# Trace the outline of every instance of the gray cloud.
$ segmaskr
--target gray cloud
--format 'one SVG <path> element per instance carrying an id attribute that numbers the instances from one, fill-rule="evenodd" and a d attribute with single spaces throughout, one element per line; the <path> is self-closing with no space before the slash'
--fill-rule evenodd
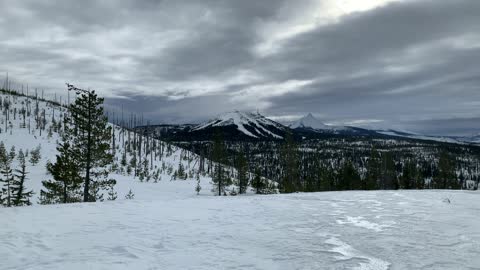
<path id="1" fill-rule="evenodd" d="M 318 18 L 323 18 L 329 0 L 268 1 L 132 1 L 31 1 L 0 2 L 0 36 L 0 72 L 7 72 L 20 83 L 25 83 L 59 93 L 64 93 L 64 81 L 73 82 L 82 87 L 93 87 L 106 96 L 109 109 L 119 111 L 122 105 L 125 111 L 141 113 L 153 122 L 198 122 L 215 114 L 234 109 L 259 110 L 266 115 L 286 118 L 312 112 L 327 122 L 342 123 L 375 123 L 383 126 L 439 134 L 466 134 L 477 131 L 474 127 L 480 117 L 480 80 L 478 59 L 480 55 L 480 2 L 468 0 L 449 1 L 441 0 L 396 1 L 365 11 L 350 13 L 325 22 Z"/>

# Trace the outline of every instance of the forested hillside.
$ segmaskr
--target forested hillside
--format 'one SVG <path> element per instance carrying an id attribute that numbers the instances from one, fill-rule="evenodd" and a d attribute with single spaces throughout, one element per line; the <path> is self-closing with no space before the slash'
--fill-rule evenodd
<path id="1" fill-rule="evenodd" d="M 107 123 L 107 113 L 102 110 L 102 99 L 94 94 L 71 92 L 72 100 L 70 104 L 66 100 L 61 101 L 43 99 L 36 94 L 30 95 L 17 91 L 0 90 L 0 111 L 2 112 L 0 122 L 0 200 L 4 206 L 12 206 L 74 202 L 140 198 L 149 199 L 164 193 L 188 192 L 188 194 L 207 194 L 236 195 L 240 190 L 244 193 L 267 192 L 247 186 L 255 176 L 247 171 L 242 171 L 240 176 L 234 168 L 212 161 L 174 145 L 146 136 L 142 136 L 132 128 L 126 118 L 117 124 Z M 92 101 L 90 114 L 96 113 L 95 122 L 89 121 L 84 106 L 90 97 Z M 85 189 L 87 161 L 89 164 L 89 187 Z M 271 183 L 263 178 L 257 178 L 260 183 Z M 91 160 L 86 159 L 88 151 L 92 151 Z M 219 151 L 223 151 L 223 145 L 219 145 Z M 238 182 L 238 178 L 242 178 L 242 186 Z M 86 135 L 90 129 L 90 138 Z M 92 144 L 91 150 L 86 146 Z M 274 186 L 269 192 L 274 192 Z"/>
<path id="2" fill-rule="evenodd" d="M 373 138 L 366 136 L 335 136 L 322 139 L 308 140 L 297 140 L 289 139 L 282 141 L 227 141 L 228 164 L 235 167 L 239 156 L 244 157 L 248 160 L 250 170 L 259 170 L 262 175 L 279 183 L 281 192 L 306 191 L 304 192 L 346 190 L 403 189 L 477 189 L 480 175 L 479 167 L 480 147 L 476 145 L 447 143 L 403 138 Z M 205 141 L 176 143 L 181 146 L 200 154 L 208 156 L 211 151 L 211 142 Z"/>

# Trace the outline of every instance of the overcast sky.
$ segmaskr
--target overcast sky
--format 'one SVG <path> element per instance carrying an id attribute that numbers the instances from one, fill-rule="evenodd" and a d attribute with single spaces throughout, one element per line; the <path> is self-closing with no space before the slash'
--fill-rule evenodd
<path id="1" fill-rule="evenodd" d="M 480 132 L 480 1 L 476 0 L 304 0 L 232 0 L 204 1 L 162 0 L 128 1 L 29 0 L 16 1 L 0 0 L 0 72 L 6 73 L 17 82 L 45 89 L 49 92 L 65 93 L 64 83 L 69 82 L 84 88 L 93 88 L 105 96 L 109 108 L 142 113 L 154 123 L 197 122 L 229 110 L 259 111 L 265 115 L 281 121 L 292 120 L 310 112 L 327 123 L 402 129 L 421 133 L 457 135 Z"/>

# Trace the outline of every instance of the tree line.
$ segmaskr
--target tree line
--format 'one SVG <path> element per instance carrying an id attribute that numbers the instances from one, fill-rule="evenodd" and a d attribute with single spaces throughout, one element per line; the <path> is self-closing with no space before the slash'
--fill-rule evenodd
<path id="1" fill-rule="evenodd" d="M 328 139 L 312 141 L 295 141 L 292 136 L 287 136 L 283 142 L 244 142 L 221 140 L 217 138 L 212 142 L 198 142 L 178 143 L 182 146 L 214 161 L 219 160 L 224 164 L 237 169 L 240 175 L 236 179 L 242 179 L 242 171 L 252 172 L 273 181 L 281 193 L 349 190 L 410 189 L 477 189 L 479 180 L 478 159 L 479 153 L 477 148 L 473 146 L 460 146 L 444 145 L 427 142 L 405 141 L 377 141 L 355 138 L 350 141 L 343 139 Z M 247 182 L 252 185 L 252 176 Z M 241 183 L 237 189 L 243 191 Z M 215 192 L 220 193 L 217 188 Z"/>

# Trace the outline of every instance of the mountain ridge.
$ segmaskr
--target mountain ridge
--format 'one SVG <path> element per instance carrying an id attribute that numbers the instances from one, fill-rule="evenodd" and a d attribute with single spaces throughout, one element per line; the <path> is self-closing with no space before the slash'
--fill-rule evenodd
<path id="1" fill-rule="evenodd" d="M 136 127 L 144 132 L 159 138 L 164 138 L 175 141 L 203 141 L 212 140 L 217 134 L 221 134 L 224 140 L 240 141 L 243 140 L 249 141 L 262 140 L 283 140 L 287 134 L 291 134 L 296 140 L 321 139 L 334 136 L 348 137 L 368 137 L 375 138 L 382 137 L 401 138 L 426 141 L 434 141 L 446 143 L 463 144 L 480 144 L 480 137 L 433 136 L 409 132 L 390 129 L 381 130 L 377 129 L 371 129 L 349 126 L 334 126 L 325 124 L 310 113 L 289 124 L 282 124 L 268 118 L 257 112 L 236 111 L 225 112 L 199 124 L 178 124 L 180 125 L 168 124 Z"/>

